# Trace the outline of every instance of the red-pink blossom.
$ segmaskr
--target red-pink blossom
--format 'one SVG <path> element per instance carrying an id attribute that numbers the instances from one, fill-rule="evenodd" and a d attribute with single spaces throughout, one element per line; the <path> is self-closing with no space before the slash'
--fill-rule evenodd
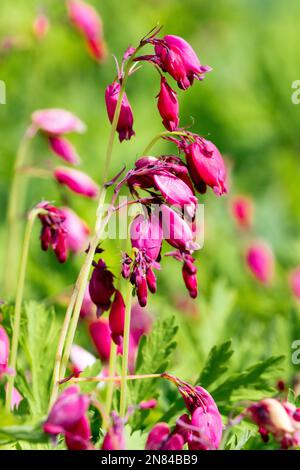
<path id="1" fill-rule="evenodd" d="M 202 80 L 207 72 L 211 71 L 211 67 L 201 65 L 199 59 L 190 44 L 180 37 L 172 35 L 167 35 L 162 38 L 154 41 L 155 45 L 156 61 L 162 68 L 163 70 L 167 72 L 176 80 L 179 87 L 185 90 L 186 89 L 193 84 L 194 79 Z"/>
<path id="2" fill-rule="evenodd" d="M 208 185 L 214 190 L 214 192 L 219 196 L 227 192 L 227 184 L 226 180 L 227 176 L 226 168 L 222 157 L 216 146 L 211 142 L 200 137 L 197 141 L 185 147 L 186 160 L 190 175 L 196 189 L 201 193 L 205 193 Z"/>
<path id="3" fill-rule="evenodd" d="M 67 238 L 67 233 L 64 224 L 65 220 L 65 216 L 63 212 L 59 209 L 45 201 L 37 205 L 37 208 L 42 209 L 47 212 L 39 214 L 39 218 L 42 225 L 42 229 L 40 237 L 42 250 L 47 251 L 51 247 L 55 254 L 59 262 L 64 263 L 66 260 L 68 255 Z"/>
<path id="4" fill-rule="evenodd" d="M 120 113 L 117 125 L 117 131 L 119 134 L 119 139 L 121 143 L 124 140 L 129 140 L 135 133 L 133 130 L 133 115 L 131 107 L 126 94 L 124 92 L 121 103 Z M 105 97 L 107 113 L 110 121 L 112 124 L 114 116 L 120 92 L 121 86 L 118 82 L 114 82 L 107 86 L 105 93 Z"/>
<path id="5" fill-rule="evenodd" d="M 263 284 L 269 284 L 272 280 L 274 273 L 274 257 L 272 252 L 271 247 L 264 242 L 255 242 L 247 249 L 246 256 L 246 261 L 249 269 L 256 279 Z"/>
<path id="6" fill-rule="evenodd" d="M 34 20 L 33 25 L 33 33 L 37 40 L 43 40 L 46 36 L 49 30 L 50 24 L 48 16 L 44 13 L 39 13 Z"/>
<path id="7" fill-rule="evenodd" d="M 130 228 L 130 235 L 131 239 L 132 247 L 137 249 L 142 252 L 150 259 L 154 261 L 158 258 L 160 253 L 162 240 L 162 230 L 160 222 L 158 217 L 155 213 L 148 217 L 141 214 L 136 216 L 132 222 Z"/>
<path id="8" fill-rule="evenodd" d="M 99 316 L 105 311 L 109 310 L 111 303 L 111 298 L 115 291 L 114 282 L 114 277 L 110 270 L 107 269 L 106 264 L 102 259 L 99 259 L 97 263 L 94 263 L 94 267 L 91 278 L 89 284 L 89 290 L 90 296 L 92 300 L 97 307 L 97 312 Z"/>
<path id="9" fill-rule="evenodd" d="M 208 391 L 200 386 L 192 386 L 176 377 L 164 373 L 164 377 L 176 384 L 184 400 L 190 415 L 183 415 L 177 422 L 175 432 L 181 434 L 188 446 L 190 450 L 214 450 L 219 448 L 221 442 L 223 426 L 221 416 L 217 406 L 213 398 Z"/>
<path id="10" fill-rule="evenodd" d="M 76 253 L 83 251 L 87 248 L 88 243 L 88 239 L 90 231 L 88 226 L 74 211 L 67 207 L 60 208 L 62 213 L 65 218 L 64 223 L 64 227 L 66 231 L 66 244 L 68 249 L 73 252 Z"/>
<path id="11" fill-rule="evenodd" d="M 260 434 L 261 434 L 264 441 L 267 441 L 269 433 L 273 435 L 276 441 L 280 443 L 282 448 L 296 447 L 300 445 L 300 423 L 298 419 L 298 410 L 294 404 L 286 402 L 281 403 L 280 401 L 274 398 L 266 398 L 248 407 L 245 413 L 250 418 L 258 425 Z"/>
<path id="12" fill-rule="evenodd" d="M 109 318 L 109 328 L 110 326 L 112 340 L 118 345 L 122 344 L 122 340 L 124 333 L 125 311 L 125 305 L 122 294 L 117 290 L 116 290 L 113 302 L 110 309 Z"/>
<path id="13" fill-rule="evenodd" d="M 186 213 L 192 218 L 195 214 L 196 209 L 197 205 L 197 199 L 192 191 L 188 185 L 182 180 L 178 178 L 170 173 L 162 174 L 154 175 L 154 181 L 156 186 L 161 193 L 167 203 L 171 205 L 176 205 L 184 209 Z"/>
<path id="14" fill-rule="evenodd" d="M 172 433 L 167 423 L 162 422 L 155 425 L 149 433 L 146 443 L 145 450 L 182 450 L 184 443 L 184 439 L 180 434 Z"/>
<path id="15" fill-rule="evenodd" d="M 102 60 L 106 54 L 106 47 L 103 38 L 103 30 L 101 18 L 96 9 L 87 3 L 81 0 L 68 0 L 67 4 L 68 6 L 68 11 L 70 19 L 76 28 L 81 32 L 85 39 L 88 49 L 93 57 L 97 60 Z"/>
<path id="16" fill-rule="evenodd" d="M 160 206 L 162 218 L 162 223 L 163 235 L 170 245 L 180 250 L 181 251 L 190 252 L 197 248 L 196 243 L 195 245 L 192 229 L 189 223 L 184 220 L 176 211 L 164 204 Z"/>
<path id="17" fill-rule="evenodd" d="M 85 173 L 81 171 L 71 168 L 63 167 L 59 167 L 55 169 L 54 174 L 55 179 L 61 184 L 66 186 L 75 193 L 80 194 L 89 198 L 96 198 L 98 194 L 98 185 Z"/>
<path id="18" fill-rule="evenodd" d="M 109 361 L 111 346 L 111 334 L 107 318 L 100 318 L 89 323 L 89 331 L 91 338 L 101 360 L 105 363 Z"/>
<path id="19" fill-rule="evenodd" d="M 253 222 L 253 215 L 254 211 L 253 200 L 249 197 L 242 195 L 238 195 L 233 198 L 231 205 L 231 211 L 234 219 L 239 227 L 243 229 L 248 229 L 252 226 Z"/>
<path id="20" fill-rule="evenodd" d="M 157 104 L 159 112 L 163 120 L 163 124 L 167 130 L 172 131 L 177 130 L 179 123 L 179 106 L 176 93 L 169 85 L 164 77 L 161 77 L 161 86 L 160 91 L 158 95 L 158 102 Z"/>
<path id="21" fill-rule="evenodd" d="M 76 150 L 72 144 L 66 139 L 59 136 L 49 136 L 49 144 L 52 151 L 58 156 L 65 161 L 71 164 L 75 165 L 79 164 L 80 160 L 80 158 L 78 155 Z"/>
<path id="22" fill-rule="evenodd" d="M 64 434 L 67 446 L 70 450 L 87 450 L 90 446 L 89 440 L 91 435 L 90 426 L 86 414 L 88 409 L 90 400 L 86 395 L 81 395 L 78 386 L 71 386 L 63 391 L 54 404 L 50 412 L 46 421 L 43 426 L 44 432 L 54 436 L 61 434 Z"/>
<path id="23" fill-rule="evenodd" d="M 124 450 L 126 445 L 125 442 L 125 437 L 124 420 L 119 417 L 116 412 L 112 412 L 112 423 L 107 432 L 104 438 L 102 446 L 102 450 Z"/>
<path id="24" fill-rule="evenodd" d="M 81 133 L 85 131 L 86 127 L 84 123 L 76 116 L 72 113 L 63 109 L 55 108 L 51 108 L 49 109 L 44 109 L 36 111 L 32 114 L 32 122 L 34 126 L 49 135 L 54 136 L 61 135 L 67 133 L 74 132 Z"/>

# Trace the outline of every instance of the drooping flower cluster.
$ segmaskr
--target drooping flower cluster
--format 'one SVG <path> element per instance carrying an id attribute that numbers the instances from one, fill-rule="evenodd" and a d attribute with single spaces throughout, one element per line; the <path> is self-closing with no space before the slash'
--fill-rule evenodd
<path id="1" fill-rule="evenodd" d="M 183 381 L 175 377 L 164 373 L 164 377 L 176 384 L 184 400 L 189 413 L 181 416 L 177 421 L 175 429 L 172 432 L 166 423 L 157 423 L 149 434 L 146 445 L 146 449 L 151 450 L 181 450 L 186 442 L 190 450 L 217 450 L 221 442 L 223 426 L 221 416 L 217 406 L 211 395 L 203 388 L 199 386 L 194 387 Z"/>
<path id="2" fill-rule="evenodd" d="M 67 237 L 67 233 L 64 225 L 65 217 L 62 211 L 54 206 L 47 202 L 42 203 L 38 204 L 37 208 L 44 210 L 39 216 L 42 225 L 42 229 L 40 237 L 41 241 L 41 246 L 44 251 L 46 251 L 51 247 L 60 263 L 64 263 L 67 258 L 67 245 L 66 241 Z"/>
<path id="3" fill-rule="evenodd" d="M 298 447 L 300 444 L 300 409 L 287 401 L 282 402 L 274 398 L 266 398 L 252 405 L 246 410 L 245 415 L 249 417 L 259 428 L 259 432 L 264 442 L 267 442 L 269 434 L 273 435 L 276 441 L 280 443 L 283 449 L 287 449 L 291 447 Z"/>

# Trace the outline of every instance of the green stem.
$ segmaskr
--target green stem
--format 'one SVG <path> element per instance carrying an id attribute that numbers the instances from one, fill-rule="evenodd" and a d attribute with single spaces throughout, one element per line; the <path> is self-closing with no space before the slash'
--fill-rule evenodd
<path id="1" fill-rule="evenodd" d="M 122 363 L 121 383 L 120 400 L 120 416 L 124 418 L 126 411 L 127 382 L 128 364 L 129 347 L 130 333 L 131 309 L 132 293 L 132 285 L 128 282 L 126 298 L 125 302 L 126 306 L 124 328 L 123 348 Z"/>
<path id="2" fill-rule="evenodd" d="M 7 220 L 7 239 L 4 264 L 4 281 L 3 286 L 5 299 L 13 296 L 15 292 L 16 266 L 19 260 L 19 223 L 23 210 L 26 193 L 26 176 L 19 171 L 23 167 L 27 157 L 29 144 L 33 136 L 27 129 L 20 143 L 16 158 L 13 175 L 11 188 L 8 201 Z"/>
<path id="3" fill-rule="evenodd" d="M 31 234 L 35 219 L 40 213 L 45 212 L 40 209 L 34 209 L 29 213 L 26 226 L 23 245 L 18 282 L 17 285 L 17 291 L 15 307 L 15 311 L 12 332 L 13 330 L 10 364 L 11 369 L 15 372 L 16 370 L 16 365 L 20 330 L 21 312 L 24 290 L 25 279 L 26 273 L 29 250 Z M 6 408 L 8 412 L 11 406 L 13 386 L 14 384 L 14 374 L 8 377 L 8 384 L 6 402 Z"/>
<path id="4" fill-rule="evenodd" d="M 111 346 L 110 354 L 109 367 L 109 376 L 114 378 L 116 370 L 117 348 L 116 344 L 112 341 Z M 114 381 L 110 381 L 108 384 L 107 389 L 106 401 L 106 405 L 105 407 L 107 415 L 109 416 L 110 414 L 112 403 L 114 387 Z"/>
<path id="5" fill-rule="evenodd" d="M 122 376 L 108 376 L 106 377 L 83 377 L 73 378 L 68 382 L 74 383 L 78 383 L 95 382 L 99 383 L 100 382 L 109 382 L 107 383 L 116 382 L 122 382 L 123 378 Z M 126 380 L 141 380 L 145 379 L 162 378 L 162 374 L 143 374 L 139 375 L 127 375 L 125 376 Z"/>
<path id="6" fill-rule="evenodd" d="M 145 148 L 142 154 L 143 156 L 147 156 L 149 152 L 156 143 L 157 142 L 162 138 L 165 136 L 173 135 L 180 136 L 186 136 L 186 132 L 176 131 L 170 132 L 172 131 L 165 131 L 156 135 Z"/>
<path id="7" fill-rule="evenodd" d="M 58 346 L 55 358 L 55 362 L 52 379 L 52 390 L 49 405 L 49 412 L 52 407 L 56 399 L 58 393 L 61 363 L 62 359 L 64 344 L 67 336 L 69 324 L 71 319 L 77 295 L 77 291 L 78 290 L 74 289 L 70 299 L 62 327 L 58 343 Z"/>

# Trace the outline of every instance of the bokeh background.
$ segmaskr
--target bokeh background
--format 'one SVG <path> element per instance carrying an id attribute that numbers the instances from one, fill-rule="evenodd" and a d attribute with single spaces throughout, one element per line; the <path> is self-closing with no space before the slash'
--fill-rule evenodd
<path id="1" fill-rule="evenodd" d="M 181 35 L 192 44 L 203 63 L 213 66 L 213 72 L 185 92 L 179 91 L 181 125 L 191 126 L 194 131 L 212 140 L 222 152 L 230 169 L 230 194 L 219 199 L 210 191 L 199 199 L 205 204 L 205 245 L 198 255 L 200 296 L 196 301 L 190 301 L 181 278 L 180 267 L 173 259 L 165 259 L 159 278 L 157 295 L 150 297 L 148 309 L 157 317 L 173 313 L 179 326 L 178 347 L 174 356 L 173 370 L 185 379 L 195 378 L 209 349 L 216 343 L 231 338 L 236 352 L 231 363 L 232 370 L 242 370 L 254 361 L 276 354 L 286 354 L 284 369 L 278 372 L 278 378 L 291 379 L 300 367 L 291 363 L 292 341 L 300 338 L 300 319 L 298 306 L 291 293 L 288 282 L 288 271 L 300 264 L 300 183 L 299 149 L 300 107 L 291 103 L 292 82 L 300 78 L 299 18 L 300 4 L 298 0 L 143 0 L 108 0 L 90 0 L 102 17 L 108 50 L 107 61 L 99 65 L 88 55 L 81 37 L 69 23 L 64 0 L 0 0 L 0 79 L 6 82 L 7 104 L 0 106 L 0 215 L 0 265 L 5 251 L 5 214 L 15 156 L 21 137 L 29 123 L 31 113 L 37 108 L 62 107 L 74 112 L 87 124 L 87 133 L 81 136 L 70 136 L 83 159 L 82 168 L 100 183 L 109 128 L 104 101 L 104 91 L 115 75 L 114 53 L 119 59 L 128 45 L 133 45 L 156 24 L 164 25 L 163 32 Z M 125 163 L 128 169 L 153 137 L 163 130 L 155 99 L 159 89 L 157 72 L 146 63 L 140 71 L 130 78 L 127 91 L 134 112 L 136 137 L 129 142 L 115 144 L 111 176 Z M 71 258 L 66 265 L 58 266 L 52 253 L 41 253 L 36 226 L 26 284 L 26 298 L 53 299 L 74 282 L 83 256 Z M 255 238 L 265 239 L 272 247 L 276 258 L 276 275 L 271 287 L 260 286 L 245 267 L 244 254 L 247 245 Z M 237 229 L 230 213 L 231 197 L 240 192 L 253 198 L 255 206 L 254 228 L 247 235 Z M 53 181 L 32 178 L 26 206 L 31 207 L 42 199 L 60 201 L 60 193 Z M 44 139 L 39 136 L 31 146 L 31 159 L 38 167 L 60 164 L 50 153 Z M 50 19 L 50 31 L 42 41 L 37 41 L 32 34 L 32 24 L 41 6 Z M 69 196 L 71 206 L 92 225 L 96 204 L 78 196 Z M 117 273 L 120 246 L 105 241 L 105 258 L 110 267 Z M 173 149 L 167 142 L 160 142 L 154 149 L 155 153 L 170 153 Z M 65 309 L 57 306 L 58 315 Z"/>

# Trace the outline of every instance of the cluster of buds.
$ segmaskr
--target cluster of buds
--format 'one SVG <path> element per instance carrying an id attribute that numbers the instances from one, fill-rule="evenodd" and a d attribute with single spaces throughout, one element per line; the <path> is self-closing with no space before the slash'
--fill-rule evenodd
<path id="1" fill-rule="evenodd" d="M 178 388 L 185 402 L 189 414 L 184 414 L 179 418 L 173 431 L 170 430 L 169 426 L 165 423 L 157 423 L 149 434 L 146 445 L 146 450 L 182 450 L 183 446 L 187 443 L 190 450 L 214 450 L 218 449 L 221 442 L 223 426 L 221 416 L 217 406 L 211 395 L 203 388 L 199 386 L 194 387 L 183 381 L 175 377 L 164 373 L 164 377 L 173 382 Z"/>
<path id="2" fill-rule="evenodd" d="M 279 443 L 283 449 L 287 449 L 291 447 L 298 447 L 300 444 L 300 409 L 287 401 L 282 402 L 274 398 L 266 398 L 252 405 L 246 410 L 245 415 L 251 419 L 259 428 L 259 432 L 264 442 L 267 442 L 269 434 L 273 435 L 274 439 Z"/>

